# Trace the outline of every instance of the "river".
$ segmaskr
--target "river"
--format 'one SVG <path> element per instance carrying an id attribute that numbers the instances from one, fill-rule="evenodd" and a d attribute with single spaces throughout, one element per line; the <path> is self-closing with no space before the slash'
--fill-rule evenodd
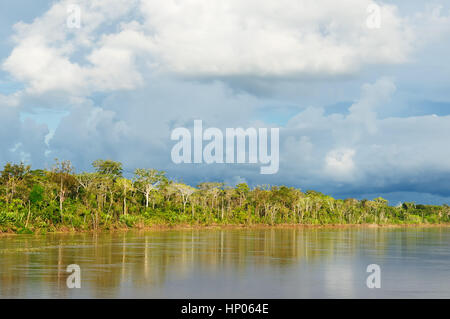
<path id="1" fill-rule="evenodd" d="M 27 235 L 0 236 L 0 298 L 450 298 L 450 227 L 418 227 L 396 228 L 346 227 L 342 228 L 271 228 L 249 229 L 206 229 L 67 234 Z M 80 288 L 69 289 L 66 282 L 68 277 L 67 267 L 73 264 L 79 265 Z M 367 271 L 367 266 L 372 264 L 379 265 L 379 288 L 368 288 L 366 281 L 373 274 Z"/>

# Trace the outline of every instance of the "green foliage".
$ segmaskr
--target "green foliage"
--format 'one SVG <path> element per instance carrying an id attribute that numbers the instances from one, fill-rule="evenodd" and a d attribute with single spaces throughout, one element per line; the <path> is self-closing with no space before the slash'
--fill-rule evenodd
<path id="1" fill-rule="evenodd" d="M 98 173 L 103 175 L 110 176 L 114 178 L 117 178 L 122 176 L 123 169 L 122 167 L 122 163 L 110 160 L 95 160 L 92 165 Z"/>
<path id="2" fill-rule="evenodd" d="M 124 224 L 129 227 L 133 227 L 139 219 L 138 216 L 128 215 L 123 215 L 121 216 L 120 217 L 120 222 Z"/>
<path id="3" fill-rule="evenodd" d="M 37 184 L 34 184 L 31 190 L 29 198 L 32 204 L 36 205 L 40 205 L 42 203 L 44 194 L 44 188 L 41 186 Z"/>
<path id="4" fill-rule="evenodd" d="M 7 163 L 0 175 L 0 232 L 33 233 L 43 233 L 61 230 L 93 230 L 160 225 L 263 224 L 303 224 L 316 225 L 339 224 L 435 224 L 450 222 L 450 205 L 436 206 L 408 203 L 404 203 L 398 207 L 389 206 L 387 200 L 379 197 L 372 200 L 336 199 L 318 192 L 310 190 L 304 193 L 298 189 L 282 186 L 273 186 L 263 185 L 252 189 L 245 183 L 238 184 L 235 188 L 227 187 L 222 183 L 210 182 L 201 183 L 195 188 L 185 184 L 171 181 L 166 177 L 164 172 L 153 169 L 137 169 L 133 178 L 129 179 L 122 176 L 123 169 L 121 163 L 109 160 L 98 160 L 93 163 L 96 172 L 75 174 L 70 161 L 57 161 L 51 171 L 41 170 L 34 170 L 23 164 L 15 164 Z"/>

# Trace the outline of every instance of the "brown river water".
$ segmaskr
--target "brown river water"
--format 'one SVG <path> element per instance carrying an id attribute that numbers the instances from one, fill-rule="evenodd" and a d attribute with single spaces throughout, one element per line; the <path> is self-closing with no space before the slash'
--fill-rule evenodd
<path id="1" fill-rule="evenodd" d="M 204 229 L 71 234 L 17 235 L 0 237 L 0 298 L 450 298 L 450 227 L 365 228 L 361 227 L 342 228 L 275 228 L 253 229 Z M 67 272 L 67 267 L 73 264 L 80 266 L 79 276 L 81 288 L 68 288 L 67 280 L 71 273 Z M 379 276 L 380 288 L 368 288 L 366 280 L 372 274 L 366 271 L 369 264 L 379 265 Z"/>

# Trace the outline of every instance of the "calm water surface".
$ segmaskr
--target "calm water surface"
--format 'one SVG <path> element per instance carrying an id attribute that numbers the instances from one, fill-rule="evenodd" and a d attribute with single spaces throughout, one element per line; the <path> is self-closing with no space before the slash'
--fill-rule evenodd
<path id="1" fill-rule="evenodd" d="M 24 235 L 0 237 L 0 298 L 223 298 L 450 298 L 450 228 L 410 228 L 274 229 L 190 230 L 89 234 L 53 234 L 40 236 Z M 366 267 L 370 264 L 378 264 L 381 268 L 381 289 L 369 289 L 366 285 Z M 65 270 L 69 264 L 78 264 L 81 268 L 81 289 L 68 289 L 66 283 L 69 274 Z"/>

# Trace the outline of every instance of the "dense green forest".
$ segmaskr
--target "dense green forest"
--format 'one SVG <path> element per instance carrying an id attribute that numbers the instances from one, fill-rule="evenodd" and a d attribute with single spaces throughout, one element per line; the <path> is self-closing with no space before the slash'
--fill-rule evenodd
<path id="1" fill-rule="evenodd" d="M 404 203 L 396 207 L 389 206 L 385 199 L 377 198 L 372 200 L 336 199 L 318 192 L 310 191 L 303 192 L 298 189 L 282 186 L 258 186 L 251 190 L 247 184 L 239 184 L 232 188 L 221 183 L 207 182 L 193 187 L 167 178 L 164 172 L 153 169 L 135 169 L 132 179 L 124 178 L 121 163 L 110 160 L 98 160 L 93 163 L 94 172 L 76 173 L 70 161 L 56 161 L 51 170 L 32 170 L 29 165 L 7 163 L 1 172 L 0 181 L 0 232 L 37 233 L 64 231 L 104 230 L 131 227 L 141 228 L 158 226 L 187 225 L 215 225 L 296 224 L 317 225 L 342 224 L 441 224 L 450 222 L 450 209 L 449 205 L 437 206 Z"/>

